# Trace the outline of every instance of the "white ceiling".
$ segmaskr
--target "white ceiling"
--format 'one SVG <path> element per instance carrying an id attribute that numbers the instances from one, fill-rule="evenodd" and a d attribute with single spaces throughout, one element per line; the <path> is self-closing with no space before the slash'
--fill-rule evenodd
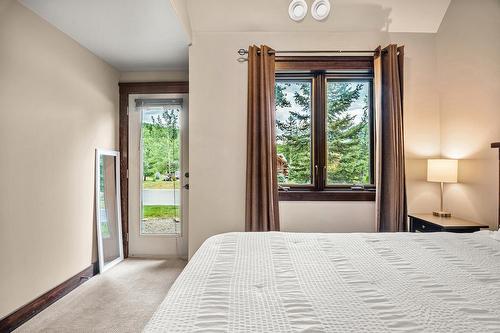
<path id="1" fill-rule="evenodd" d="M 171 69 L 187 69 L 188 63 L 188 51 L 189 37 L 177 16 L 169 0 L 30 0 L 20 0 L 20 2 L 98 56 L 117 69 L 123 71 L 127 71 Z"/>
<path id="2" fill-rule="evenodd" d="M 207 31 L 236 32 L 245 31 L 281 32 L 314 31 L 371 31 L 433 33 L 437 32 L 451 0 L 330 0 L 332 4 L 332 11 L 328 19 L 322 22 L 313 21 L 310 14 L 300 24 L 288 18 L 288 6 L 291 0 L 19 0 L 23 4 L 113 66 L 121 71 L 184 70 L 188 68 L 188 48 L 192 32 Z M 306 0 L 310 6 L 314 0 Z"/>

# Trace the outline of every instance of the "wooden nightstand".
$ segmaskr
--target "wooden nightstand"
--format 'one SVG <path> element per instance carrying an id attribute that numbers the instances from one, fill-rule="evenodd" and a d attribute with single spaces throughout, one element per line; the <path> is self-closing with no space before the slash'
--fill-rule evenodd
<path id="1" fill-rule="evenodd" d="M 482 228 L 488 228 L 489 226 L 466 220 L 453 217 L 447 218 L 441 217 L 437 217 L 431 214 L 409 214 L 410 222 L 410 232 L 444 232 L 467 233 L 479 231 Z"/>

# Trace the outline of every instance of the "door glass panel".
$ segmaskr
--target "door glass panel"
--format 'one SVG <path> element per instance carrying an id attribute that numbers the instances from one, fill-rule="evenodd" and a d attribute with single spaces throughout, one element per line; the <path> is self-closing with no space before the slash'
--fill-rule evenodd
<path id="1" fill-rule="evenodd" d="M 181 234 L 181 223 L 180 158 L 181 148 L 180 123 L 181 105 L 157 105 L 155 106 L 142 107 L 141 139 L 142 173 L 141 234 Z"/>

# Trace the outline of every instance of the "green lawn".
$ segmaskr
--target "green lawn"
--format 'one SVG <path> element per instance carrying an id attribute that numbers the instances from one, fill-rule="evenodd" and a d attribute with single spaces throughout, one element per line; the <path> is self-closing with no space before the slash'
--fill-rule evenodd
<path id="1" fill-rule="evenodd" d="M 144 181 L 143 184 L 143 188 L 146 189 L 179 189 L 180 187 L 180 182 L 178 181 L 166 181 L 156 180 L 156 181 L 147 179 L 149 180 Z"/>
<path id="2" fill-rule="evenodd" d="M 180 208 L 179 206 L 167 205 L 144 205 L 143 208 L 143 215 L 145 219 L 150 218 L 170 218 L 179 217 L 180 213 Z"/>

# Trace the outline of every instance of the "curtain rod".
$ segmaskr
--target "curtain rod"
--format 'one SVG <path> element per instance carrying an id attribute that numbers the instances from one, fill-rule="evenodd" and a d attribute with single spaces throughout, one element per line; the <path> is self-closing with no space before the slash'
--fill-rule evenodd
<path id="1" fill-rule="evenodd" d="M 368 53 L 375 53 L 375 50 L 301 50 L 295 51 L 287 50 L 284 50 L 280 51 L 269 51 L 269 54 L 275 54 L 279 53 L 284 54 L 288 54 L 292 53 L 294 54 L 315 53 Z M 248 50 L 242 48 L 237 51 L 237 53 L 241 56 L 248 54 Z M 260 53 L 260 51 L 257 52 Z"/>

